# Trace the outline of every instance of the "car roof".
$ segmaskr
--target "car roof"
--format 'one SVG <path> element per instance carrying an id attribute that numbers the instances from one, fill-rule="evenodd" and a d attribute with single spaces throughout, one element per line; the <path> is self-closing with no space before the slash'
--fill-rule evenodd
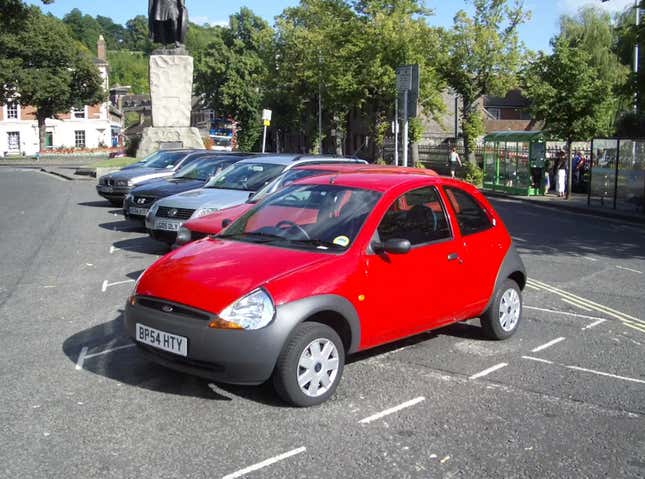
<path id="1" fill-rule="evenodd" d="M 439 176 L 434 170 L 418 168 L 408 168 L 385 165 L 366 164 L 346 163 L 337 163 L 333 165 L 333 171 L 340 173 L 362 172 L 373 173 L 385 173 L 408 174 L 417 174 L 427 176 Z M 293 169 L 300 170 L 313 170 L 328 171 L 331 165 L 327 164 L 305 164 L 294 167 Z"/>
<path id="2" fill-rule="evenodd" d="M 396 167 L 387 166 L 369 165 L 361 168 L 357 168 L 353 171 L 341 172 L 337 172 L 324 175 L 314 176 L 297 181 L 298 184 L 328 184 L 332 183 L 340 186 L 360 188 L 383 192 L 400 185 L 405 184 L 416 184 L 421 180 L 429 184 L 435 185 L 450 182 L 448 178 L 440 177 L 435 171 L 416 168 Z"/>
<path id="3" fill-rule="evenodd" d="M 281 164 L 287 166 L 298 163 L 305 163 L 309 162 L 316 163 L 320 162 L 325 163 L 360 163 L 365 161 L 363 160 L 352 158 L 347 158 L 334 156 L 314 155 L 286 154 L 272 154 L 248 158 L 238 163 L 243 164 L 247 162 L 256 163 Z"/>

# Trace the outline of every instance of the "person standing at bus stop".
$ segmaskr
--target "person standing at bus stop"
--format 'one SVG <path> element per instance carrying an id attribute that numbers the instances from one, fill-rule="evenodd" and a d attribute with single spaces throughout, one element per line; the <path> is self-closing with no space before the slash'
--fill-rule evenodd
<path id="1" fill-rule="evenodd" d="M 566 177 L 566 158 L 565 153 L 566 152 L 562 151 L 559 153 L 559 157 L 556 164 L 557 174 L 557 191 L 559 197 L 565 197 Z"/>
<path id="2" fill-rule="evenodd" d="M 462 165 L 461 160 L 459 155 L 456 151 L 456 149 L 454 146 L 451 150 L 449 161 L 450 172 L 452 178 L 455 178 L 456 168 L 456 167 L 458 163 L 461 168 Z"/>

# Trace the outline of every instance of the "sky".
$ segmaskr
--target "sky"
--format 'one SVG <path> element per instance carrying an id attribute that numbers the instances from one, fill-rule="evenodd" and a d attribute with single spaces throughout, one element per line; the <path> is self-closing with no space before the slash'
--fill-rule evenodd
<path id="1" fill-rule="evenodd" d="M 558 20 L 561 14 L 573 14 L 581 7 L 588 4 L 596 5 L 610 12 L 618 12 L 634 4 L 634 0 L 610 0 L 604 3 L 599 0 L 524 0 L 525 7 L 532 11 L 532 20 L 520 28 L 520 39 L 532 50 L 550 50 L 549 41 L 558 31 Z M 243 1 L 227 0 L 186 0 L 190 20 L 199 24 L 226 24 L 230 15 L 238 11 L 245 5 L 272 24 L 274 17 L 281 13 L 284 8 L 298 4 L 298 0 L 247 0 Z M 27 3 L 40 5 L 43 10 L 62 18 L 66 13 L 75 8 L 93 16 L 100 15 L 110 17 L 117 23 L 124 23 L 129 19 L 137 15 L 147 15 L 147 2 L 143 0 L 112 0 L 108 2 L 98 2 L 91 0 L 56 0 L 52 5 L 44 5 L 38 0 L 26 0 Z M 429 19 L 429 24 L 450 27 L 456 12 L 461 9 L 468 10 L 472 4 L 466 0 L 426 0 L 426 6 L 434 10 L 435 15 Z"/>

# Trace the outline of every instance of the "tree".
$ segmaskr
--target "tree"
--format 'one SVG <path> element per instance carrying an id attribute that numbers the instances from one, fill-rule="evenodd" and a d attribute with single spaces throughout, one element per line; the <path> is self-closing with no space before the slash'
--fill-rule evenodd
<path id="1" fill-rule="evenodd" d="M 143 15 L 139 15 L 126 22 L 126 28 L 125 41 L 124 45 L 128 50 L 139 51 L 149 54 L 152 52 L 154 45 L 149 38 L 148 33 L 148 18 Z"/>
<path id="2" fill-rule="evenodd" d="M 66 26 L 60 21 L 51 16 L 44 16 L 37 7 L 30 7 L 24 11 L 24 19 L 22 27 L 18 32 L 0 32 L 0 100 L 18 100 L 23 104 L 35 107 L 39 129 L 40 149 L 44 149 L 45 137 L 45 120 L 60 113 L 69 111 L 73 107 L 81 107 L 86 104 L 95 104 L 103 100 L 102 80 L 97 69 L 89 58 L 72 39 Z"/>
<path id="3" fill-rule="evenodd" d="M 79 9 L 75 8 L 63 17 L 63 21 L 70 29 L 72 36 L 82 44 L 90 51 L 95 51 L 98 38 L 102 31 L 100 24 L 95 19 L 89 15 L 83 15 Z"/>
<path id="4" fill-rule="evenodd" d="M 214 109 L 222 116 L 231 116 L 239 122 L 241 129 L 238 138 L 238 143 L 243 150 L 251 150 L 256 146 L 262 129 L 260 116 L 262 107 L 263 90 L 268 73 L 267 66 L 267 52 L 270 48 L 273 32 L 268 23 L 253 13 L 250 9 L 243 7 L 239 12 L 231 16 L 228 27 L 215 27 L 213 40 L 206 51 L 197 52 L 195 56 L 195 65 L 196 92 L 202 96 L 206 105 Z"/>
<path id="5" fill-rule="evenodd" d="M 108 61 L 110 69 L 110 82 L 114 85 L 130 86 L 132 94 L 145 94 L 149 93 L 149 82 L 148 57 L 141 52 L 135 52 L 126 50 L 108 51 Z"/>
<path id="6" fill-rule="evenodd" d="M 461 117 L 466 155 L 471 162 L 475 161 L 473 151 L 477 137 L 483 133 L 478 101 L 484 95 L 494 95 L 503 96 L 518 83 L 517 76 L 522 61 L 522 48 L 519 42 L 517 28 L 528 19 L 530 14 L 525 11 L 518 0 L 509 8 L 507 0 L 472 0 L 475 12 L 471 19 L 465 11 L 460 11 L 455 15 L 453 28 L 445 34 L 445 55 L 439 65 L 440 73 L 450 87 L 459 95 L 461 102 Z"/>
<path id="7" fill-rule="evenodd" d="M 545 122 L 544 131 L 553 137 L 566 140 L 569 154 L 569 172 L 571 172 L 571 145 L 574 140 L 591 140 L 594 136 L 610 134 L 612 127 L 606 123 L 606 113 L 612 101 L 611 95 L 612 85 L 607 79 L 601 79 L 593 65 L 592 54 L 582 48 L 572 47 L 566 38 L 560 37 L 553 41 L 553 55 L 546 55 L 541 53 L 536 61 L 528 67 L 524 75 L 524 87 L 531 104 L 531 111 L 534 117 Z M 571 174 L 569 174 L 569 191 L 571 191 Z"/>

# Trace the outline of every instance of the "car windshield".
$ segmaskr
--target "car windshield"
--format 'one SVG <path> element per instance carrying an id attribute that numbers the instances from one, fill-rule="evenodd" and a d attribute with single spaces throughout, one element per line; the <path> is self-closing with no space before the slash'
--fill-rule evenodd
<path id="1" fill-rule="evenodd" d="M 296 169 L 292 169 L 285 172 L 277 178 L 255 193 L 251 199 L 247 202 L 255 204 L 257 203 L 268 195 L 285 187 L 297 180 L 311 176 L 327 174 L 333 173 L 333 170 L 318 170 Z"/>
<path id="2" fill-rule="evenodd" d="M 167 151 L 159 151 L 157 155 L 153 158 L 147 161 L 144 165 L 146 167 L 162 169 L 174 167 L 178 162 L 186 156 L 187 152 Z"/>
<path id="3" fill-rule="evenodd" d="M 294 185 L 281 190 L 258 206 L 252 209 L 233 223 L 217 237 L 241 241 L 265 243 L 288 248 L 335 252 L 344 251 L 351 245 L 367 217 L 380 197 L 380 193 L 373 191 L 326 184 L 324 185 Z"/>
<path id="4" fill-rule="evenodd" d="M 256 191 L 279 175 L 285 167 L 285 165 L 265 163 L 238 163 L 228 168 L 210 180 L 205 186 L 205 188 L 227 189 L 249 191 Z"/>
<path id="5" fill-rule="evenodd" d="M 205 159 L 198 160 L 180 169 L 175 176 L 175 178 L 197 180 L 201 180 L 205 181 L 224 170 L 231 163 L 224 158 L 203 158 Z"/>

